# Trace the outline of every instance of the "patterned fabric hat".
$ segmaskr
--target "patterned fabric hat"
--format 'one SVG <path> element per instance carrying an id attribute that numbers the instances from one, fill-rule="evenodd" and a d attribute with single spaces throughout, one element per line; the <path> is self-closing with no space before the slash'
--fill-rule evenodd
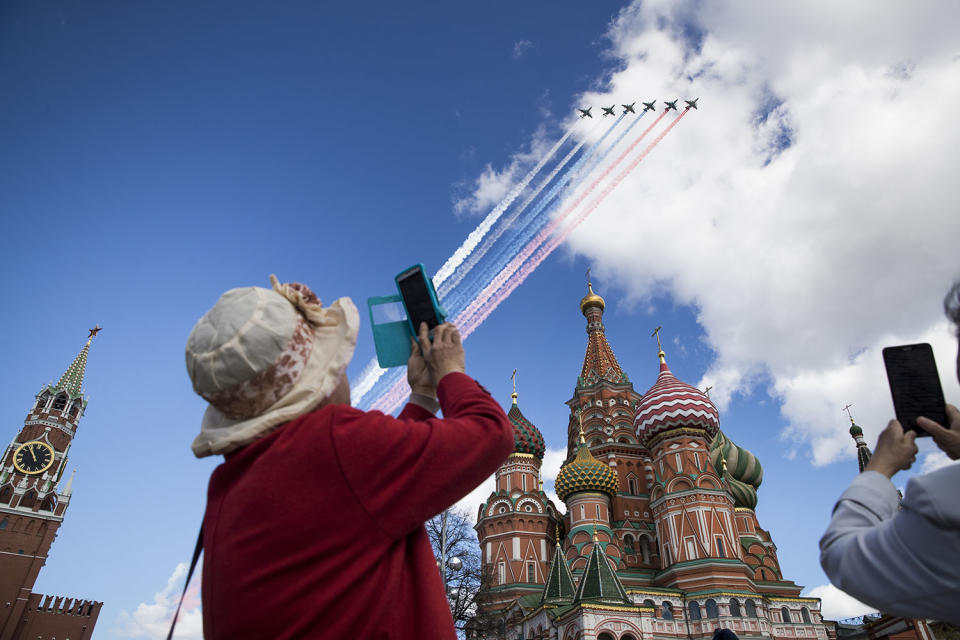
<path id="1" fill-rule="evenodd" d="M 271 275 L 272 290 L 255 287 L 228 290 L 193 328 L 186 346 L 186 365 L 195 391 L 210 403 L 202 419 L 201 431 L 191 446 L 196 457 L 228 453 L 250 443 L 286 422 L 309 412 L 333 393 L 353 355 L 359 327 L 359 313 L 350 298 L 341 298 L 325 309 L 309 287 L 298 283 L 281 284 Z"/>

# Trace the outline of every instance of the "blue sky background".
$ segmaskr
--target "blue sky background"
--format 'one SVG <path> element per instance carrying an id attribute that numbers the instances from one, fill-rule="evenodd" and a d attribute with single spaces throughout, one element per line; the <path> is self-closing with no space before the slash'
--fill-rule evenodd
<path id="1" fill-rule="evenodd" d="M 764 16 L 763 4 L 727 12 L 699 3 L 353 3 L 72 3 L 6 2 L 0 10 L 0 264 L 8 279 L 0 328 L 0 418 L 13 439 L 40 388 L 66 370 L 96 322 L 105 328 L 91 348 L 86 380 L 89 405 L 70 455 L 77 472 L 73 499 L 36 591 L 105 601 L 96 638 L 156 637 L 169 606 L 168 578 L 191 552 L 214 459 L 195 460 L 189 449 L 205 404 L 190 390 L 182 350 L 193 323 L 229 287 L 268 284 L 269 273 L 310 284 L 325 302 L 348 294 L 362 307 L 367 296 L 391 293 L 393 274 L 416 261 L 435 272 L 493 205 L 481 187 L 511 184 L 571 122 L 576 105 L 701 96 L 701 103 L 562 249 L 549 258 L 467 341 L 468 369 L 507 405 L 512 370 L 517 367 L 521 409 L 542 430 L 551 450 L 565 447 L 566 411 L 587 343 L 579 305 L 590 265 L 596 291 L 607 299 L 607 337 L 638 392 L 650 388 L 658 372 L 652 329 L 661 324 L 670 367 L 682 381 L 716 385 L 724 431 L 759 457 L 766 471 L 757 515 L 775 538 L 786 577 L 811 588 L 828 584 L 818 566 L 816 545 L 834 499 L 857 470 L 841 406 L 851 401 L 871 444 L 891 411 L 876 347 L 936 334 L 938 357 L 949 364 L 952 344 L 940 319 L 939 297 L 958 270 L 946 238 L 958 238 L 947 177 L 956 173 L 957 125 L 944 115 L 956 89 L 956 44 L 942 33 L 949 5 L 920 3 L 907 22 L 883 16 L 854 54 L 840 44 L 871 9 L 855 2 L 829 25 L 810 18 L 815 8 Z M 874 122 L 868 136 L 831 134 L 872 91 L 884 92 L 859 120 Z M 899 156 L 899 172 L 923 162 L 885 214 L 890 167 L 874 160 Z M 349 374 L 355 378 L 374 353 L 366 323 Z M 948 367 L 941 373 L 948 396 L 957 401 L 956 380 Z M 902 258 L 875 257 L 892 236 Z M 800 34 L 795 42 L 775 39 L 784 22 Z M 776 287 L 753 281 L 765 270 L 776 276 Z M 808 102 L 819 85 L 828 106 Z M 872 223 L 847 211 L 874 211 Z M 837 73 L 814 78 L 810 66 Z"/>

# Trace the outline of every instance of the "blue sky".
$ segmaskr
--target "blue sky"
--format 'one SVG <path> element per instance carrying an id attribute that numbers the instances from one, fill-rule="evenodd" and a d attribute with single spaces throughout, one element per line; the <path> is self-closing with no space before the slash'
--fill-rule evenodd
<path id="1" fill-rule="evenodd" d="M 566 406 L 582 362 L 587 337 L 579 310 L 588 265 L 608 305 L 605 321 L 610 342 L 638 392 L 652 386 L 658 369 L 651 329 L 661 324 L 671 370 L 690 384 L 713 384 L 724 430 L 765 464 L 758 517 L 774 536 L 787 577 L 813 588 L 828 584 L 816 561 L 816 543 L 834 499 L 856 470 L 842 406 L 849 401 L 871 444 L 891 412 L 878 352 L 881 345 L 930 339 L 945 364 L 953 345 L 939 314 L 939 297 L 959 271 L 950 242 L 960 231 L 951 207 L 960 130 L 946 109 L 960 94 L 952 4 L 930 3 L 878 13 L 867 3 L 786 5 L 778 11 L 755 2 L 724 10 L 704 3 L 423 3 L 413 8 L 393 3 L 193 3 L 77 5 L 65 2 L 6 3 L 0 12 L 0 209 L 5 223 L 0 260 L 8 281 L 0 337 L 7 364 L 0 372 L 0 413 L 12 439 L 38 390 L 68 367 L 95 322 L 105 328 L 91 348 L 86 383 L 90 403 L 70 456 L 78 470 L 69 513 L 36 587 L 39 592 L 103 600 L 97 638 L 153 637 L 168 606 L 167 581 L 192 548 L 214 459 L 196 460 L 188 450 L 205 404 L 193 394 L 183 366 L 183 347 L 193 323 L 229 287 L 268 284 L 268 274 L 309 283 L 325 301 L 391 293 L 393 274 L 417 261 L 436 271 L 498 200 L 572 123 L 576 105 L 701 96 L 700 111 L 692 112 L 586 222 L 469 338 L 467 368 L 506 404 L 515 367 L 522 409 L 556 450 L 565 445 Z M 350 374 L 355 378 L 374 353 L 369 327 L 363 326 Z M 952 369 L 941 370 L 948 397 L 960 400 Z M 924 449 L 918 467 L 939 460 Z"/>

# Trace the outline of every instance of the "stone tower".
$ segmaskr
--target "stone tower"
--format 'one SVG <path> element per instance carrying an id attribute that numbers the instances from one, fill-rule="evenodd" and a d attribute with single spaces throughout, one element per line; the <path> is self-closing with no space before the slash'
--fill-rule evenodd
<path id="1" fill-rule="evenodd" d="M 73 476 L 59 489 L 67 468 L 68 452 L 87 404 L 82 386 L 90 343 L 100 328 L 94 328 L 82 349 L 56 384 L 46 386 L 38 393 L 22 427 L 5 450 L 0 468 L 0 640 L 34 636 L 52 637 L 90 638 L 102 603 L 70 598 L 47 596 L 31 593 L 71 500 Z"/>

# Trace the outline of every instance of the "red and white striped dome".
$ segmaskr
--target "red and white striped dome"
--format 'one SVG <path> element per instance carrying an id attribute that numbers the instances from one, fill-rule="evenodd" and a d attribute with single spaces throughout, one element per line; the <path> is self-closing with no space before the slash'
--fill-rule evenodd
<path id="1" fill-rule="evenodd" d="M 646 446 L 656 435 L 675 428 L 702 429 L 706 434 L 708 441 L 712 440 L 719 429 L 719 415 L 717 409 L 707 395 L 696 388 L 678 380 L 670 371 L 663 357 L 661 355 L 660 373 L 656 382 L 643 397 L 636 410 L 634 424 L 635 431 L 639 440 Z"/>

